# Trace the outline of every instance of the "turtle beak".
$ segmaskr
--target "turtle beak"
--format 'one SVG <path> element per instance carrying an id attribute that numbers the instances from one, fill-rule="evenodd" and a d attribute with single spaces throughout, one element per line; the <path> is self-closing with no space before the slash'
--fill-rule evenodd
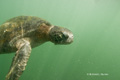
<path id="1" fill-rule="evenodd" d="M 66 44 L 69 44 L 73 42 L 73 39 L 74 37 L 72 32 L 69 32 L 67 33 L 68 37 L 66 41 Z"/>
<path id="2" fill-rule="evenodd" d="M 73 34 L 69 34 L 69 36 L 67 40 L 67 41 L 69 44 L 73 42 Z"/>

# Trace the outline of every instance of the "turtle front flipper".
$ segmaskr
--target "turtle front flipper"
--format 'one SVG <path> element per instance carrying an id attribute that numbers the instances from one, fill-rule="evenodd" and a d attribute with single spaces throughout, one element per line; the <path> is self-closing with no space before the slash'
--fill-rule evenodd
<path id="1" fill-rule="evenodd" d="M 25 67 L 29 58 L 31 51 L 31 46 L 29 41 L 25 39 L 21 39 L 17 41 L 16 44 L 16 48 L 19 50 L 17 50 L 14 58 L 13 59 L 11 67 L 9 72 L 6 77 L 6 80 L 18 80 L 22 73 L 25 69 Z"/>

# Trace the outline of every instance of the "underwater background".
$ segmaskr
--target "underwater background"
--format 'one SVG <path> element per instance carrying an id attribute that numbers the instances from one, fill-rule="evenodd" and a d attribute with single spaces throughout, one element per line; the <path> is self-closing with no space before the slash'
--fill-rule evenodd
<path id="1" fill-rule="evenodd" d="M 73 32 L 74 36 L 74 41 L 72 44 L 68 45 L 55 45 L 51 42 L 47 42 L 36 48 L 32 49 L 32 52 L 26 68 L 26 69 L 22 75 L 19 80 L 120 80 L 120 0 L 0 0 L 0 25 L 6 21 L 7 20 L 14 17 L 23 15 L 32 16 L 37 16 L 42 18 L 48 21 L 52 24 L 64 27 L 69 29 Z M 12 59 L 15 54 L 15 53 L 11 54 L 1 54 L 0 57 L 0 80 L 4 80 L 7 73 L 8 73 L 12 60 Z"/>

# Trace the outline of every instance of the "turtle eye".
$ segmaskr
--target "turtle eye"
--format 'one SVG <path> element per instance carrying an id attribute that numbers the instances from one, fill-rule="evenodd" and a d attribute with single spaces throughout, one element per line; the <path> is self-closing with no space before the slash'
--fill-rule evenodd
<path id="1" fill-rule="evenodd" d="M 66 34 L 64 34 L 64 38 L 68 39 L 66 38 L 70 37 Z"/>
<path id="2" fill-rule="evenodd" d="M 63 38 L 62 34 L 57 33 L 53 36 L 55 37 L 55 41 L 57 42 L 61 42 L 63 39 Z"/>
<path id="3" fill-rule="evenodd" d="M 65 42 L 67 40 L 69 36 L 65 33 L 62 33 L 62 37 Z"/>

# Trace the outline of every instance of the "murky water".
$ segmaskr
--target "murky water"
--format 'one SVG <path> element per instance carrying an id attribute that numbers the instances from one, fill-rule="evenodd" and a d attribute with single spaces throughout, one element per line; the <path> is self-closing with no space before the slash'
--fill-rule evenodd
<path id="1" fill-rule="evenodd" d="M 46 43 L 38 47 L 33 49 L 27 66 L 25 71 L 21 77 L 20 80 L 120 80 L 120 75 L 119 77 L 120 71 L 120 38 L 120 0 L 18 0 L 1 0 L 0 3 L 0 24 L 13 17 L 23 15 L 37 16 L 47 20 L 53 24 L 56 25 L 65 27 L 71 30 L 74 34 L 74 41 L 72 44 L 68 45 L 55 45 L 49 42 Z M 13 57 L 15 53 L 11 54 L 6 54 L 0 55 L 0 80 L 4 80 L 6 75 L 8 71 Z"/>

